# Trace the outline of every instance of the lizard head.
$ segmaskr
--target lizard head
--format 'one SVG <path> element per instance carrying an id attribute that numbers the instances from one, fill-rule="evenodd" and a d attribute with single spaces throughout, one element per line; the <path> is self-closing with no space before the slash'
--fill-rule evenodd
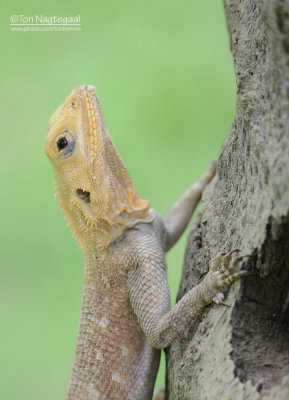
<path id="1" fill-rule="evenodd" d="M 119 237 L 124 230 L 131 227 L 137 223 L 149 219 L 149 201 L 141 200 L 137 194 L 129 174 L 105 126 L 101 106 L 95 88 L 91 86 L 80 86 L 73 90 L 64 103 L 55 112 L 49 121 L 46 140 L 46 152 L 53 164 L 56 178 L 57 195 L 61 207 L 67 216 L 68 223 L 82 248 L 84 242 L 88 240 L 87 234 L 98 238 L 100 245 L 105 247 Z"/>

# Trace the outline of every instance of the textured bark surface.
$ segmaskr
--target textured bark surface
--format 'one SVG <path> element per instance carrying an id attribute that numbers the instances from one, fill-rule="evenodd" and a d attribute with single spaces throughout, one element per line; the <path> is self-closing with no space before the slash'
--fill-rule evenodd
<path id="1" fill-rule="evenodd" d="M 227 400 L 252 399 L 289 399 L 289 0 L 224 0 L 234 60 L 238 94 L 236 113 L 231 131 L 220 156 L 217 174 L 204 196 L 203 212 L 194 223 L 188 241 L 179 298 L 201 279 L 208 269 L 210 259 L 220 252 L 241 248 L 241 255 L 248 254 L 252 257 L 243 267 L 257 271 L 257 276 L 246 278 L 232 285 L 226 302 L 232 307 L 212 306 L 207 308 L 183 338 L 168 348 L 167 399 Z"/>

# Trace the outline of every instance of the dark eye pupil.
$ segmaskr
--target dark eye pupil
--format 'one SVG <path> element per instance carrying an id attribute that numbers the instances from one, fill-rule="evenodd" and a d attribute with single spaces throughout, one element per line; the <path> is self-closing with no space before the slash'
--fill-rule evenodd
<path id="1" fill-rule="evenodd" d="M 65 148 L 68 144 L 68 143 L 67 139 L 63 137 L 64 138 L 60 138 L 57 143 L 57 146 L 59 150 L 61 150 Z"/>

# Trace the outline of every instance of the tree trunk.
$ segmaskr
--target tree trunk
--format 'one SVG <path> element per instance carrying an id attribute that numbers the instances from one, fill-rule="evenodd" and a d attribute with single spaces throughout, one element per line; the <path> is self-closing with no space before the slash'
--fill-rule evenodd
<path id="1" fill-rule="evenodd" d="M 227 400 L 252 399 L 289 399 L 289 150 L 289 0 L 224 0 L 234 60 L 238 94 L 235 119 L 219 159 L 217 174 L 203 196 L 203 211 L 194 223 L 188 241 L 182 280 L 178 298 L 182 297 L 192 286 L 197 284 L 208 270 L 209 262 L 217 253 L 240 248 L 242 256 L 247 254 L 251 256 L 244 266 L 257 272 L 256 276 L 244 278 L 232 285 L 226 302 L 231 307 L 211 306 L 206 309 L 182 338 L 174 343 L 167 351 L 167 399 Z"/>

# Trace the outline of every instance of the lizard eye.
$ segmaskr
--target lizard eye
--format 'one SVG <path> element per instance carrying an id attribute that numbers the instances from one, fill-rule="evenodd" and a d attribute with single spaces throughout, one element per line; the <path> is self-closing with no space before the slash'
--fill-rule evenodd
<path id="1" fill-rule="evenodd" d="M 60 138 L 57 143 L 57 146 L 59 150 L 61 150 L 65 148 L 68 144 L 68 142 L 66 138 L 64 137 L 62 138 Z"/>
<path id="2" fill-rule="evenodd" d="M 73 152 L 75 145 L 75 140 L 72 134 L 66 130 L 64 130 L 57 136 L 55 141 L 54 148 L 55 152 L 58 157 L 69 157 Z"/>

